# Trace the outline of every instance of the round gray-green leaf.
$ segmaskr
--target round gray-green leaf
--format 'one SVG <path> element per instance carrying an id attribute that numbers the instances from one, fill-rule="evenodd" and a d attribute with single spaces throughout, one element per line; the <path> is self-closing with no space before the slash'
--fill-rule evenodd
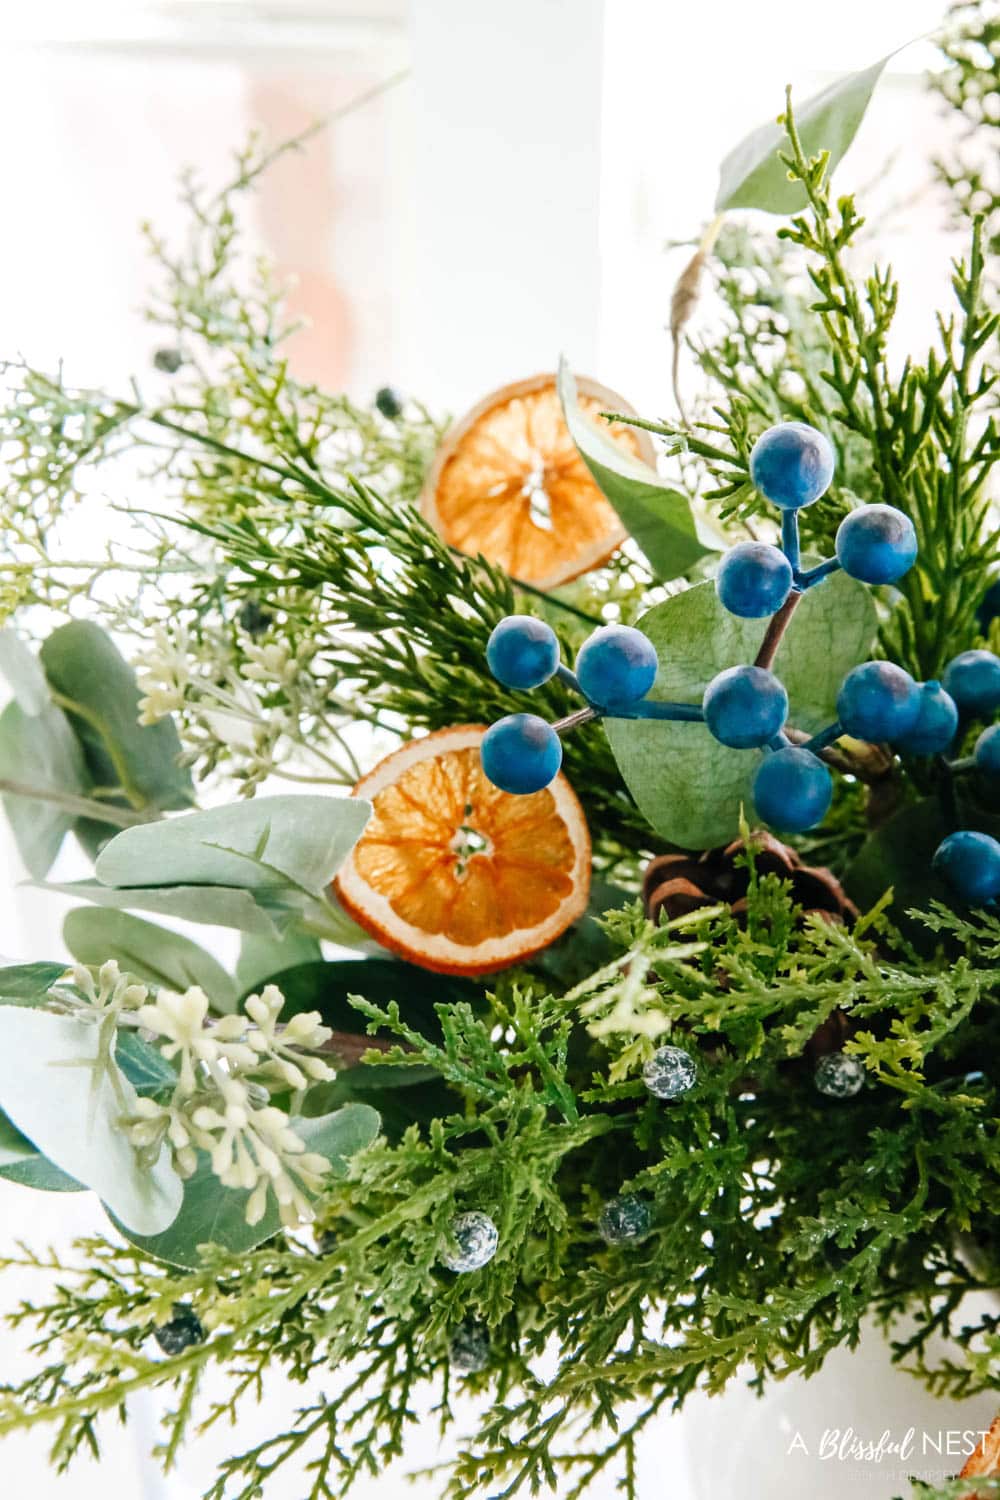
<path id="1" fill-rule="evenodd" d="M 230 1012 L 235 1008 L 237 996 L 233 979 L 211 954 L 188 938 L 123 911 L 97 907 L 81 907 L 70 911 L 64 920 L 63 938 L 72 956 L 81 964 L 97 966 L 113 958 L 122 969 L 144 982 L 182 993 L 191 986 L 200 986 L 208 996 L 214 1011 Z"/>
<path id="2" fill-rule="evenodd" d="M 20 1006 L 0 1006 L 0 1105 L 13 1124 L 36 1146 L 39 1152 L 69 1176 L 98 1193 L 133 1231 L 150 1234 L 163 1232 L 176 1216 L 182 1201 L 182 1184 L 164 1152 L 152 1167 L 141 1166 L 122 1129 L 121 1116 L 134 1110 L 139 1096 L 115 1063 L 98 1069 L 98 1026 L 71 1018 Z"/>
<path id="3" fill-rule="evenodd" d="M 730 750 L 717 742 L 703 724 L 607 719 L 607 736 L 623 777 L 638 806 L 658 835 L 684 848 L 701 849 L 725 843 L 738 834 L 741 806 L 751 813 L 750 782 L 762 752 Z M 775 659 L 774 669 L 790 693 L 789 724 L 811 734 L 835 720 L 836 695 L 847 671 L 869 655 L 877 624 L 869 589 L 837 573 L 805 594 L 790 622 Z M 699 704 L 708 681 L 724 668 L 754 662 L 769 621 L 739 619 L 721 606 L 713 583 L 705 583 L 669 598 L 636 622 L 656 646 L 660 668 L 650 699 Z"/>

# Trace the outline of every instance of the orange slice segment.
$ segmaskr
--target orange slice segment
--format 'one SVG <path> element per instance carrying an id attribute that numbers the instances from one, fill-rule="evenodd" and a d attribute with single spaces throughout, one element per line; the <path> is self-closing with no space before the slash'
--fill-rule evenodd
<path id="1" fill-rule="evenodd" d="M 447 543 L 471 556 L 480 553 L 514 577 L 543 589 L 552 589 L 607 561 L 628 535 L 617 514 L 589 474 L 564 422 L 554 373 L 510 384 L 490 394 L 449 430 L 439 448 L 425 484 L 421 503 L 423 513 Z M 619 395 L 589 379 L 578 379 L 579 407 L 592 418 L 602 411 L 634 412 Z M 648 433 L 616 424 L 605 430 L 628 453 L 655 466 L 655 453 Z"/>
<path id="2" fill-rule="evenodd" d="M 587 908 L 590 880 L 590 839 L 582 807 L 562 773 L 547 789 L 528 796 L 512 796 L 494 788 L 481 771 L 479 748 L 485 727 L 465 726 L 440 731 L 409 743 L 387 757 L 355 786 L 354 793 L 373 802 L 373 816 L 335 880 L 335 890 L 346 911 L 385 947 L 416 964 L 441 973 L 479 975 L 510 966 L 550 945 Z"/>

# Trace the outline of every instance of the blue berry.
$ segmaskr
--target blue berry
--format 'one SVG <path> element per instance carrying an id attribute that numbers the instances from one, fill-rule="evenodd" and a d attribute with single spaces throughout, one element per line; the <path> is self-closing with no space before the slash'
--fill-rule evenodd
<path id="1" fill-rule="evenodd" d="M 986 774 L 992 776 L 1000 776 L 1000 725 L 993 725 L 980 735 L 975 745 L 974 756 L 977 768 Z"/>
<path id="2" fill-rule="evenodd" d="M 840 1052 L 835 1052 L 822 1057 L 816 1067 L 814 1076 L 817 1089 L 826 1096 L 837 1099 L 851 1098 L 861 1091 L 865 1078 L 865 1066 L 858 1057 Z"/>
<path id="3" fill-rule="evenodd" d="M 938 847 L 933 858 L 933 869 L 946 880 L 962 901 L 971 906 L 980 906 L 992 901 L 1000 894 L 1000 842 L 985 833 L 970 831 L 960 831 L 947 836 Z"/>
<path id="4" fill-rule="evenodd" d="M 673 1099 L 689 1091 L 694 1085 L 697 1076 L 695 1061 L 686 1050 L 672 1045 L 666 1045 L 657 1049 L 644 1065 L 642 1071 L 643 1081 L 647 1090 L 660 1099 Z"/>
<path id="5" fill-rule="evenodd" d="M 168 1322 L 154 1329 L 154 1337 L 164 1353 L 169 1356 L 179 1355 L 189 1348 L 205 1341 L 205 1330 L 193 1309 L 186 1303 L 174 1303 L 172 1310 L 172 1317 Z"/>
<path id="6" fill-rule="evenodd" d="M 766 756 L 755 774 L 752 785 L 752 796 L 758 816 L 771 826 L 786 832 L 797 833 L 813 827 L 824 819 L 832 800 L 833 784 L 828 768 L 816 755 L 803 747 L 787 746 Z"/>
<path id="7" fill-rule="evenodd" d="M 716 584 L 719 600 L 729 612 L 742 618 L 762 618 L 773 614 L 785 603 L 792 588 L 794 571 L 785 554 L 776 547 L 762 542 L 746 542 L 735 545 L 723 558 L 716 577 Z"/>
<path id="8" fill-rule="evenodd" d="M 494 627 L 487 644 L 486 654 L 489 667 L 494 677 L 507 688 L 527 690 L 540 686 L 553 676 L 559 664 L 559 645 L 554 632 L 548 624 L 532 616 L 513 615 L 503 619 Z"/>
<path id="9" fill-rule="evenodd" d="M 464 1374 L 478 1373 L 490 1365 L 491 1347 L 488 1327 L 483 1321 L 470 1317 L 461 1323 L 455 1330 L 449 1343 L 449 1361 L 453 1369 Z"/>
<path id="10" fill-rule="evenodd" d="M 647 1236 L 651 1228 L 652 1216 L 650 1207 L 646 1200 L 634 1194 L 626 1194 L 614 1198 L 605 1203 L 598 1220 L 598 1231 L 605 1243 L 612 1245 L 638 1242 Z"/>
<path id="11" fill-rule="evenodd" d="M 986 715 L 1000 706 L 1000 659 L 989 650 L 969 650 L 955 657 L 946 668 L 943 680 L 944 686 L 961 711 L 977 715 Z"/>
<path id="12" fill-rule="evenodd" d="M 741 666 L 724 670 L 709 683 L 705 691 L 702 704 L 706 722 L 712 735 L 724 745 L 740 749 L 762 746 L 774 739 L 785 723 L 789 705 L 787 692 L 778 678 L 765 669 L 753 666 Z"/>
<path id="13" fill-rule="evenodd" d="M 891 663 L 873 661 L 859 665 L 847 674 L 839 692 L 837 702 L 838 717 L 846 733 L 856 738 L 873 742 L 901 740 L 915 725 L 920 711 L 921 700 L 919 687 L 906 671 Z"/>
<path id="14" fill-rule="evenodd" d="M 778 424 L 766 430 L 756 441 L 750 457 L 750 477 L 753 484 L 765 497 L 784 510 L 797 510 L 811 505 L 825 493 L 832 480 L 835 462 L 833 449 L 826 436 L 808 424 L 796 421 Z"/>
<path id="15" fill-rule="evenodd" d="M 498 1249 L 499 1235 L 495 1223 L 486 1213 L 475 1210 L 457 1215 L 451 1222 L 450 1231 L 454 1246 L 450 1246 L 441 1255 L 442 1263 L 451 1271 L 462 1274 L 479 1270 L 491 1261 Z"/>
<path id="16" fill-rule="evenodd" d="M 922 755 L 943 753 L 953 741 L 958 727 L 958 710 L 953 700 L 937 681 L 929 681 L 919 685 L 920 698 L 918 716 L 912 728 L 894 742 L 897 749 L 907 754 Z"/>
<path id="17" fill-rule="evenodd" d="M 486 778 L 501 790 L 517 795 L 528 795 L 547 787 L 559 771 L 562 759 L 562 748 L 558 735 L 546 721 L 535 715 L 521 713 L 508 716 L 498 721 L 487 730 L 480 745 L 481 764 Z"/>
<path id="18" fill-rule="evenodd" d="M 375 397 L 375 405 L 380 414 L 388 420 L 395 421 L 403 414 L 403 399 L 397 390 L 392 387 L 387 386 L 379 389 Z"/>
<path id="19" fill-rule="evenodd" d="M 645 697 L 655 680 L 658 664 L 655 648 L 642 632 L 634 628 L 616 624 L 599 627 L 583 644 L 576 659 L 576 674 L 582 691 L 589 701 L 603 709 L 631 707 Z"/>
<path id="20" fill-rule="evenodd" d="M 873 504 L 860 507 L 849 514 L 840 525 L 836 537 L 836 554 L 843 570 L 851 577 L 868 584 L 891 584 L 908 571 L 916 559 L 918 548 L 916 532 L 910 519 L 896 508 L 883 504 Z"/>

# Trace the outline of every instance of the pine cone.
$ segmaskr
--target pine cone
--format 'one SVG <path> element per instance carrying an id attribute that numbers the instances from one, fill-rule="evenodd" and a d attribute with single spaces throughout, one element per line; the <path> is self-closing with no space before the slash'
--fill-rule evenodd
<path id="1" fill-rule="evenodd" d="M 728 903 L 737 919 L 746 918 L 749 871 L 735 860 L 745 847 L 743 839 L 724 847 L 697 854 L 664 854 L 651 860 L 644 874 L 643 894 L 646 913 L 653 921 L 668 920 L 688 914 L 703 906 Z M 829 870 L 804 865 L 797 854 L 765 831 L 752 834 L 756 866 L 759 874 L 776 874 L 791 882 L 793 897 L 806 913 L 819 912 L 850 924 L 858 912 Z"/>
<path id="2" fill-rule="evenodd" d="M 728 903 L 738 920 L 746 920 L 749 871 L 735 860 L 745 849 L 745 841 L 737 840 L 726 847 L 695 854 L 666 854 L 652 858 L 644 874 L 643 897 L 647 917 L 657 922 L 684 916 L 704 906 Z M 794 899 L 806 914 L 816 913 L 849 925 L 857 918 L 857 910 L 829 869 L 804 865 L 796 852 L 762 830 L 751 835 L 758 874 L 776 874 L 790 882 Z M 837 1008 L 817 1030 L 806 1045 L 806 1055 L 814 1062 L 828 1053 L 840 1050 L 854 1029 L 845 1013 Z M 719 974 L 720 987 L 725 988 L 726 976 Z"/>

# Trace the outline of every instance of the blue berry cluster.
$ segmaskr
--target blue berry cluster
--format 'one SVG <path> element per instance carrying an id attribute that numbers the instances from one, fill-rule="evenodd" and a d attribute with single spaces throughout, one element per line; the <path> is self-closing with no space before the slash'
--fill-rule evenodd
<path id="1" fill-rule="evenodd" d="M 561 664 L 557 638 L 545 621 L 515 614 L 498 623 L 487 644 L 487 662 L 498 681 L 513 689 L 533 689 L 557 675 L 577 691 L 587 706 L 554 726 L 534 714 L 518 713 L 495 722 L 483 738 L 481 753 L 484 772 L 502 791 L 527 795 L 548 786 L 561 768 L 561 733 L 593 716 L 701 721 L 720 744 L 766 752 L 751 783 L 754 807 L 761 820 L 786 833 L 800 833 L 823 821 L 834 789 L 822 751 L 841 735 L 889 745 L 908 755 L 941 755 L 952 745 L 962 716 L 982 716 L 1000 706 L 1000 660 L 989 651 L 966 651 L 949 664 L 943 681 L 916 682 L 905 670 L 885 660 L 862 663 L 846 675 L 837 698 L 837 721 L 805 743 L 793 743 L 785 731 L 789 710 L 788 693 L 766 664 L 731 666 L 706 685 L 700 705 L 648 701 L 658 666 L 655 647 L 639 629 L 613 624 L 596 629 L 579 651 L 573 672 Z M 902 512 L 885 504 L 862 505 L 851 512 L 837 529 L 835 556 L 808 570 L 801 567 L 797 513 L 826 493 L 834 473 L 834 454 L 827 437 L 807 424 L 789 421 L 766 430 L 754 445 L 750 461 L 750 480 L 781 513 L 781 546 L 755 541 L 736 544 L 722 559 L 715 581 L 720 602 L 731 614 L 750 619 L 773 617 L 838 569 L 868 585 L 893 584 L 911 568 L 919 550 L 914 526 Z M 1000 895 L 1000 844 L 981 834 L 959 834 L 944 842 L 935 861 L 965 898 Z M 999 724 L 982 735 L 974 757 L 979 768 L 1000 775 L 1000 728 Z M 976 874 L 962 877 L 972 860 Z M 988 862 L 983 841 L 991 846 Z"/>

